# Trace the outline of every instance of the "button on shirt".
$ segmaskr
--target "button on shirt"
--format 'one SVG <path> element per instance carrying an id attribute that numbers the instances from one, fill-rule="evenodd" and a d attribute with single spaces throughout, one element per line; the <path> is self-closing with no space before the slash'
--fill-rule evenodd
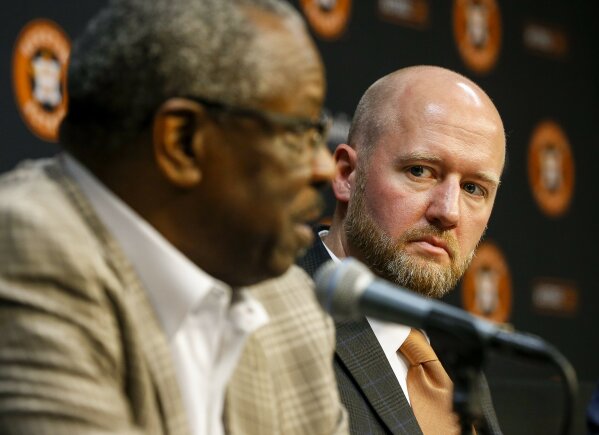
<path id="1" fill-rule="evenodd" d="M 169 342 L 177 375 L 191 430 L 193 435 L 220 435 L 224 433 L 222 417 L 227 384 L 241 355 L 246 338 L 249 334 L 268 322 L 268 316 L 261 304 L 242 289 L 237 289 L 234 294 L 228 285 L 209 276 L 188 259 L 134 211 L 106 188 L 84 167 L 68 154 L 62 154 L 61 161 L 68 173 L 76 180 L 104 224 L 119 243 L 143 283 Z"/>
<path id="2" fill-rule="evenodd" d="M 387 358 L 408 402 L 410 401 L 407 385 L 407 376 L 408 364 L 403 355 L 398 350 L 407 338 L 410 332 L 410 327 L 403 325 L 381 321 L 368 317 L 366 317 L 381 347 Z M 336 262 L 340 262 L 340 259 L 333 254 L 321 239 L 328 234 L 328 230 L 321 230 L 319 235 L 324 246 L 327 250 L 332 259 Z"/>

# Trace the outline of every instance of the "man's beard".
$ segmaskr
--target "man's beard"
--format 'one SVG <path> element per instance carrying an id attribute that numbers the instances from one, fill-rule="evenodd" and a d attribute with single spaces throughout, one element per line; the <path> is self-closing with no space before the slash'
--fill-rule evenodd
<path id="1" fill-rule="evenodd" d="M 366 210 L 364 202 L 365 177 L 358 172 L 356 190 L 351 199 L 344 227 L 345 233 L 351 249 L 356 251 L 360 258 L 375 274 L 400 286 L 408 288 L 416 292 L 429 297 L 440 298 L 454 287 L 468 267 L 474 255 L 474 250 L 464 259 L 460 258 L 458 242 L 453 235 L 434 226 L 429 225 L 422 228 L 413 228 L 406 231 L 397 240 L 393 240 L 386 234 L 381 231 Z M 421 239 L 425 236 L 433 236 L 441 239 L 446 243 L 448 252 L 450 256 L 450 264 L 446 266 L 425 258 L 410 254 L 405 249 L 409 242 Z"/>

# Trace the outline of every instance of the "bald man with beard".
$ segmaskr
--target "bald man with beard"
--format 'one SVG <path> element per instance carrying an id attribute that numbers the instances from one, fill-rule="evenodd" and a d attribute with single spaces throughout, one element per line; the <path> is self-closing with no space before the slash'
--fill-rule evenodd
<path id="1" fill-rule="evenodd" d="M 337 171 L 332 183 L 337 204 L 330 228 L 318 231 L 319 239 L 299 263 L 311 274 L 326 260 L 352 256 L 364 263 L 378 276 L 428 297 L 439 298 L 452 289 L 468 267 L 489 220 L 505 163 L 505 134 L 499 113 L 486 93 L 468 78 L 446 69 L 432 66 L 417 66 L 399 70 L 380 79 L 369 88 L 359 102 L 346 144 L 339 144 L 335 153 Z M 409 363 L 398 350 L 411 332 L 409 327 L 366 318 L 356 322 L 337 322 L 337 344 L 334 364 L 341 397 L 350 415 L 350 429 L 352 434 L 432 434 L 428 421 L 414 414 L 406 380 Z M 486 428 L 492 433 L 500 433 L 486 388 Z M 451 400 L 439 404 L 439 410 L 451 414 Z M 442 434 L 459 433 L 458 424 L 450 424 Z"/>

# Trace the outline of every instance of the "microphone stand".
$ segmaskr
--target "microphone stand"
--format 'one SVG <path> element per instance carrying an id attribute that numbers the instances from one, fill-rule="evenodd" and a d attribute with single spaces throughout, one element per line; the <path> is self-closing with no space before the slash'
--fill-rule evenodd
<path id="1" fill-rule="evenodd" d="M 432 346 L 454 383 L 453 404 L 454 410 L 459 417 L 462 435 L 471 435 L 474 426 L 477 435 L 492 434 L 501 434 L 501 430 L 495 425 L 493 419 L 484 418 L 494 412 L 488 397 L 482 391 L 483 385 L 482 370 L 489 344 L 483 340 L 472 323 L 463 319 L 451 319 L 433 310 L 423 326 L 430 338 Z M 541 350 L 532 346 L 528 352 L 525 347 L 511 353 L 539 361 L 551 362 L 557 369 L 564 385 L 564 413 L 558 434 L 567 435 L 572 431 L 578 385 L 575 370 L 566 358 L 552 345 L 544 343 Z M 518 340 L 526 340 L 526 336 L 521 336 Z"/>

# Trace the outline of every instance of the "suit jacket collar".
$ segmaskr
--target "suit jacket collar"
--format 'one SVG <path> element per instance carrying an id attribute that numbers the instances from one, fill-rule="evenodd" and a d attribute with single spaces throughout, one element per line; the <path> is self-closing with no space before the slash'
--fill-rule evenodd
<path id="1" fill-rule="evenodd" d="M 134 268 L 169 340 L 172 340 L 184 321 L 192 311 L 201 309 L 211 292 L 226 295 L 227 306 L 231 304 L 232 294 L 231 287 L 209 275 L 191 261 L 176 248 L 148 222 L 117 196 L 73 157 L 66 153 L 60 156 L 66 174 L 73 178 L 104 227 L 118 243 L 127 260 Z"/>
<path id="2" fill-rule="evenodd" d="M 357 387 L 362 391 L 389 431 L 394 434 L 422 434 L 412 410 L 378 341 L 367 320 L 364 317 L 361 321 L 342 322 L 336 321 L 336 360 L 345 366 L 356 382 Z M 331 259 L 318 234 L 322 227 L 316 230 L 316 240 L 305 256 L 298 260 L 298 264 L 312 276 L 321 265 Z M 377 378 L 384 378 L 386 382 L 382 382 L 375 388 L 365 388 L 373 383 L 369 378 L 370 373 L 377 373 Z"/>
<path id="3" fill-rule="evenodd" d="M 112 266 L 114 273 L 121 277 L 127 292 L 123 296 L 134 320 L 134 329 L 137 334 L 156 389 L 156 399 L 161 410 L 165 433 L 187 433 L 187 421 L 167 340 L 143 287 L 135 272 L 117 243 L 100 221 L 89 202 L 73 179 L 69 177 L 55 160 L 47 168 L 47 174 L 62 186 L 69 198 L 75 206 L 105 249 L 106 262 Z"/>

